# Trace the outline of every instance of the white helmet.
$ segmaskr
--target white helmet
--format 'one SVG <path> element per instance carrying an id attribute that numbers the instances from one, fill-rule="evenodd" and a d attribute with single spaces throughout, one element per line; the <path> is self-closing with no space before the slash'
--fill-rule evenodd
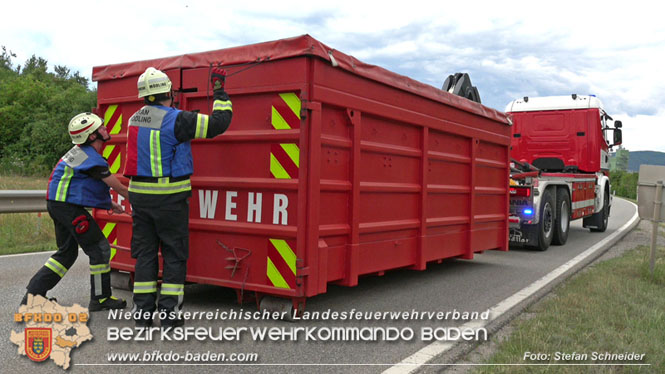
<path id="1" fill-rule="evenodd" d="M 86 142 L 90 134 L 94 133 L 103 124 L 103 120 L 98 116 L 90 112 L 86 112 L 77 115 L 72 118 L 68 126 L 68 130 L 73 144 L 82 144 Z"/>
<path id="2" fill-rule="evenodd" d="M 138 79 L 137 83 L 139 98 L 164 93 L 169 93 L 171 90 L 172 84 L 168 76 L 163 72 L 152 67 L 148 67 L 145 71 Z M 154 101 L 154 99 L 150 101 Z"/>

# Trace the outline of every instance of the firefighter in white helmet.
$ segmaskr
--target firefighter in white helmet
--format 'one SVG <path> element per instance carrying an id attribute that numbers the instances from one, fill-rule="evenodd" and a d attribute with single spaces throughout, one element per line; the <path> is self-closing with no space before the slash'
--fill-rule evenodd
<path id="1" fill-rule="evenodd" d="M 179 326 L 185 322 L 178 316 L 183 304 L 187 261 L 189 253 L 189 198 L 191 194 L 190 176 L 193 172 L 193 163 L 190 143 L 192 139 L 212 138 L 223 133 L 229 127 L 232 116 L 232 104 L 224 89 L 226 72 L 219 68 L 213 68 L 211 78 L 214 96 L 211 115 L 179 110 L 172 107 L 174 100 L 171 80 L 164 72 L 150 67 L 137 79 L 138 97 L 144 99 L 145 106 L 138 110 L 129 120 L 126 161 L 123 175 L 130 177 L 129 198 L 133 211 L 133 233 L 131 245 L 131 254 L 136 260 L 133 296 L 134 306 L 133 310 L 137 326 L 151 326 L 158 307 L 162 326 Z M 159 266 L 158 254 L 160 246 L 163 260 L 162 282 L 157 307 L 158 277 Z"/>
<path id="2" fill-rule="evenodd" d="M 22 304 L 27 304 L 31 295 L 40 295 L 46 297 L 46 293 L 56 285 L 74 263 L 78 255 L 79 245 L 89 257 L 91 290 L 89 311 L 97 311 L 108 309 L 123 309 L 126 305 L 126 301 L 112 297 L 110 281 L 110 247 L 107 239 L 98 225 L 85 208 L 90 207 L 111 210 L 116 213 L 123 213 L 123 207 L 112 201 L 109 192 L 110 187 L 128 199 L 128 190 L 110 172 L 108 163 L 100 154 L 103 146 L 110 138 L 101 118 L 94 114 L 87 112 L 75 116 L 70 122 L 68 128 L 71 139 L 75 146 L 68 151 L 55 166 L 49 180 L 47 195 L 47 209 L 54 222 L 56 242 L 58 249 L 46 262 L 29 282 Z"/>

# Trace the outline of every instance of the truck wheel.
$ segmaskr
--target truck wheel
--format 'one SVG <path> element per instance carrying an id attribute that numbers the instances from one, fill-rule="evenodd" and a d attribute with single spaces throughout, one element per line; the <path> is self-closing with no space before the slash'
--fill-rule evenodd
<path id="1" fill-rule="evenodd" d="M 271 313 L 277 313 L 284 320 L 290 322 L 294 322 L 293 317 L 293 303 L 291 299 L 280 298 L 271 296 L 264 296 L 261 300 L 259 304 L 260 311 L 267 310 Z"/>
<path id="2" fill-rule="evenodd" d="M 130 274 L 131 273 L 121 272 L 117 270 L 112 270 L 110 276 L 111 277 L 110 281 L 112 288 L 133 291 L 133 285 L 132 278 Z"/>
<path id="3" fill-rule="evenodd" d="M 563 245 L 566 243 L 568 235 L 570 223 L 570 199 L 569 192 L 564 188 L 558 188 L 556 195 L 556 214 L 554 234 L 552 241 L 553 245 Z"/>
<path id="4" fill-rule="evenodd" d="M 608 224 L 609 216 L 609 192 L 605 191 L 603 203 L 603 207 L 600 212 L 593 214 L 590 218 L 593 227 L 589 227 L 591 232 L 605 232 L 607 228 Z"/>
<path id="5" fill-rule="evenodd" d="M 538 243 L 535 248 L 538 250 L 543 251 L 547 250 L 551 243 L 554 235 L 554 200 L 549 189 L 543 193 L 541 200 L 540 215 L 540 221 L 538 227 Z"/>

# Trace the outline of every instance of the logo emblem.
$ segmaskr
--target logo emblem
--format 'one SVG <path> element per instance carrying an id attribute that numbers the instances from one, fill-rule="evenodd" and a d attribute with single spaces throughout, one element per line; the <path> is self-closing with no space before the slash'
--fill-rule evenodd
<path id="1" fill-rule="evenodd" d="M 25 347 L 26 355 L 32 360 L 38 362 L 46 360 L 50 356 L 52 345 L 51 347 L 52 337 L 52 328 L 25 328 Z"/>

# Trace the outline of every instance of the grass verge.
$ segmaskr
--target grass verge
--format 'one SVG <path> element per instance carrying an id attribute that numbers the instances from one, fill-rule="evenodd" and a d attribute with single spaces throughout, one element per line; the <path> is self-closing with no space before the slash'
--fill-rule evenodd
<path id="1" fill-rule="evenodd" d="M 658 248 L 655 274 L 650 274 L 648 261 L 650 246 L 638 246 L 619 257 L 599 263 L 557 288 L 551 297 L 530 307 L 528 311 L 535 314 L 532 318 L 519 321 L 508 339 L 498 344 L 497 351 L 484 364 L 651 364 L 643 367 L 614 365 L 590 366 L 487 366 L 476 369 L 475 373 L 665 373 L 665 248 Z M 644 359 L 635 361 L 623 360 L 593 360 L 593 352 L 614 354 L 631 353 L 644 354 Z M 526 352 L 545 354 L 544 360 L 531 360 L 525 357 Z M 557 352 L 583 355 L 564 360 L 560 354 L 557 361 Z"/>
<path id="2" fill-rule="evenodd" d="M 53 227 L 53 223 L 48 214 L 45 212 L 41 213 L 12 213 L 0 214 L 0 255 L 42 251 L 55 250 L 55 240 Z M 48 177 L 30 177 L 7 174 L 0 174 L 0 190 L 46 190 L 48 182 Z"/>
<path id="3" fill-rule="evenodd" d="M 0 174 L 0 190 L 46 190 L 48 185 L 48 177 L 42 177 L 22 176 L 10 174 Z"/>
<path id="4" fill-rule="evenodd" d="M 57 249 L 55 243 L 55 238 L 53 226 L 53 222 L 47 213 L 13 213 L 9 214 L 0 214 L 0 255 L 53 250 Z"/>

